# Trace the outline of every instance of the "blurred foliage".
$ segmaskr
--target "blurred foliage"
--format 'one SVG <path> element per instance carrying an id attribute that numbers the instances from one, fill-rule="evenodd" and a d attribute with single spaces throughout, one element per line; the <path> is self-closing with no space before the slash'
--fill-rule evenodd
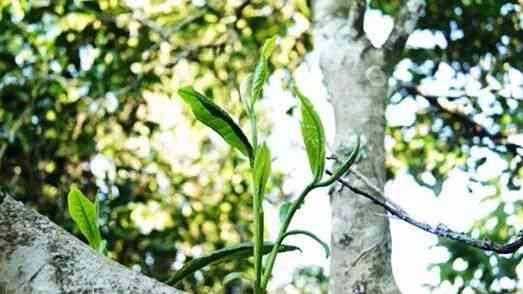
<path id="1" fill-rule="evenodd" d="M 315 266 L 308 267 L 304 267 L 296 269 L 295 273 L 293 274 L 292 285 L 297 292 L 305 294 L 323 294 L 328 293 L 328 278 L 324 272 L 323 268 Z"/>
<path id="2" fill-rule="evenodd" d="M 6 188 L 18 199 L 34 207 L 71 232 L 75 230 L 66 208 L 66 192 L 74 182 L 91 198 L 98 197 L 102 205 L 102 236 L 108 240 L 109 255 L 117 261 L 163 281 L 189 258 L 252 238 L 251 201 L 246 180 L 248 163 L 202 126 L 195 123 L 174 92 L 182 85 L 192 84 L 239 118 L 241 106 L 237 90 L 240 79 L 255 65 L 258 49 L 267 36 L 280 35 L 280 45 L 270 61 L 274 68 L 295 67 L 310 46 L 310 38 L 305 29 L 300 29 L 296 22 L 308 24 L 309 12 L 305 1 L 147 1 L 16 0 L 0 2 L 0 164 L 0 185 Z M 228 271 L 243 271 L 250 266 L 250 261 L 235 261 L 218 268 L 212 267 L 183 282 L 182 288 L 193 293 L 221 292 L 220 281 Z M 271 191 L 276 195 L 283 193 L 276 188 Z"/>
<path id="3" fill-rule="evenodd" d="M 521 1 L 477 0 L 454 1 L 427 1 L 426 11 L 419 24 L 418 29 L 410 38 L 408 46 L 394 72 L 392 92 L 388 112 L 394 111 L 399 106 L 414 109 L 415 116 L 399 125 L 389 127 L 387 138 L 389 146 L 387 160 L 389 177 L 404 172 L 411 174 L 422 185 L 430 188 L 438 195 L 446 178 L 456 169 L 467 172 L 470 178 L 468 188 L 472 196 L 480 199 L 482 204 L 492 208 L 481 218 L 477 220 L 470 232 L 474 237 L 488 237 L 499 242 L 504 242 L 523 228 L 523 203 L 521 199 L 521 181 L 523 174 L 523 149 L 516 140 L 523 126 L 523 111 L 521 103 L 523 96 L 523 60 L 521 56 L 523 49 L 523 15 Z M 435 270 L 439 271 L 442 284 L 452 284 L 456 292 L 477 293 L 512 293 L 518 285 L 516 271 L 523 255 L 519 253 L 502 256 L 470 248 L 463 244 L 441 239 L 439 245 L 447 247 L 449 256 L 447 260 L 435 266 Z M 424 42 L 415 42 L 416 36 L 423 38 Z M 455 264 L 466 265 L 461 268 Z"/>

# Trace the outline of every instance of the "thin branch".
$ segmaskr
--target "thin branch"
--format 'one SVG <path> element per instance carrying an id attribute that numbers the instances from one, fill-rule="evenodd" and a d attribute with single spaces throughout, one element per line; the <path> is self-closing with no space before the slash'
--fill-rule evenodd
<path id="1" fill-rule="evenodd" d="M 189 46 L 180 51 L 177 55 L 176 53 L 175 59 L 171 62 L 168 63 L 164 66 L 170 67 L 176 65 L 183 59 L 189 58 L 195 54 L 199 53 L 201 50 L 206 49 L 215 49 L 219 50 L 224 48 L 228 43 L 230 43 L 229 39 L 224 39 L 226 40 L 216 43 L 207 44 L 195 45 Z"/>
<path id="2" fill-rule="evenodd" d="M 140 23 L 142 26 L 147 28 L 154 32 L 158 33 L 161 39 L 166 42 L 170 43 L 170 37 L 175 33 L 180 31 L 195 21 L 201 18 L 208 12 L 208 8 L 203 8 L 185 18 L 174 25 L 170 27 L 163 27 L 152 20 L 147 18 L 147 16 L 142 16 L 136 11 L 118 15 L 119 17 L 126 16 L 131 20 Z M 117 23 L 117 16 L 105 13 L 91 12 L 100 20 L 107 22 L 113 23 Z M 160 46 L 156 42 L 152 48 L 156 48 L 154 46 Z"/>
<path id="3" fill-rule="evenodd" d="M 381 192 L 376 196 L 352 186 L 346 181 L 342 179 L 338 179 L 338 182 L 353 192 L 370 200 L 377 205 L 382 207 L 392 215 L 422 230 L 438 236 L 461 242 L 467 245 L 486 251 L 490 251 L 502 254 L 506 254 L 513 253 L 523 246 L 523 230 L 517 233 L 513 241 L 502 244 L 496 243 L 487 239 L 475 239 L 462 232 L 454 231 L 443 224 L 439 224 L 435 227 L 425 222 L 417 220 L 411 216 L 397 204 L 388 198 Z M 332 175 L 331 171 L 327 170 L 326 173 Z"/>
<path id="4" fill-rule="evenodd" d="M 388 39 L 383 47 L 389 52 L 393 53 L 397 53 L 403 49 L 410 34 L 415 30 L 418 20 L 421 16 L 425 7 L 425 0 L 402 0 L 400 4 L 401 6 L 399 11 L 394 21 L 394 26 L 392 31 Z"/>
<path id="5" fill-rule="evenodd" d="M 515 155 L 523 156 L 523 146 L 513 143 L 507 142 L 508 138 L 507 136 L 501 132 L 493 133 L 489 132 L 484 126 L 476 122 L 468 115 L 462 112 L 450 109 L 442 104 L 439 100 L 440 96 L 428 95 L 421 92 L 417 87 L 404 85 L 402 88 L 407 90 L 410 95 L 418 95 L 426 98 L 430 105 L 439 111 L 445 113 L 461 123 L 463 127 L 462 129 L 468 132 L 468 136 L 477 136 L 481 138 L 488 138 L 493 142 L 505 147 L 508 151 Z M 464 95 L 463 97 L 469 97 Z"/>
<path id="6" fill-rule="evenodd" d="M 351 39 L 354 41 L 361 39 L 366 36 L 363 28 L 365 13 L 367 6 L 367 0 L 348 0 L 344 1 L 334 0 L 322 0 L 320 1 L 314 1 L 314 8 L 313 6 L 315 27 L 319 28 L 328 25 L 334 25 L 338 27 L 333 30 L 328 30 L 328 34 L 333 36 L 339 33 L 343 27 L 343 37 Z M 370 43 L 367 37 L 362 39 Z"/>

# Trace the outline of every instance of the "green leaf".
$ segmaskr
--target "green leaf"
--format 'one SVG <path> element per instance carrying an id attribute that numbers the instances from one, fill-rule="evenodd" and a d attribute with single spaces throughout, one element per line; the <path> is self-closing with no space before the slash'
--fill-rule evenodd
<path id="1" fill-rule="evenodd" d="M 358 136 L 357 139 L 356 145 L 353 149 L 348 158 L 333 174 L 329 179 L 325 181 L 318 184 L 317 186 L 321 186 L 321 187 L 330 185 L 336 181 L 344 175 L 350 168 L 353 164 L 357 158 L 359 152 L 360 146 L 360 139 Z"/>
<path id="2" fill-rule="evenodd" d="M 96 207 L 80 190 L 73 186 L 68 194 L 68 209 L 70 214 L 80 231 L 88 241 L 91 247 L 96 250 L 100 249 L 101 240 L 101 235 L 97 225 Z"/>
<path id="3" fill-rule="evenodd" d="M 292 230 L 285 233 L 283 238 L 282 240 L 286 237 L 293 235 L 304 235 L 310 237 L 322 246 L 325 252 L 326 257 L 327 259 L 330 255 L 330 249 L 328 244 L 323 241 L 318 237 L 314 234 L 308 231 L 302 230 Z"/>
<path id="4" fill-rule="evenodd" d="M 320 118 L 309 99 L 301 93 L 297 87 L 293 84 L 292 89 L 295 96 L 299 98 L 301 106 L 301 129 L 308 158 L 312 173 L 313 173 L 314 181 L 317 182 L 322 179 L 325 165 L 325 138 L 324 129 Z"/>
<path id="5" fill-rule="evenodd" d="M 274 49 L 276 40 L 276 35 L 271 38 L 266 40 L 260 51 L 260 56 L 254 71 L 252 85 L 251 89 L 251 93 L 252 105 L 258 99 L 262 98 L 263 90 L 263 86 L 268 78 L 269 74 L 268 60 Z"/>
<path id="6" fill-rule="evenodd" d="M 270 58 L 274 50 L 274 48 L 276 44 L 276 40 L 277 36 L 273 36 L 265 41 L 260 51 L 261 51 L 261 56 L 266 59 Z"/>
<path id="7" fill-rule="evenodd" d="M 191 260 L 175 273 L 166 283 L 172 285 L 176 284 L 189 275 L 209 265 L 224 262 L 233 259 L 241 259 L 251 257 L 253 254 L 253 246 L 251 242 L 247 242 L 235 246 L 229 247 L 215 251 L 205 256 Z M 262 254 L 269 254 L 273 248 L 274 244 L 273 242 L 265 242 L 262 248 Z M 299 247 L 288 245 L 281 245 L 278 252 L 285 252 L 299 250 Z"/>
<path id="8" fill-rule="evenodd" d="M 292 202 L 286 201 L 281 206 L 279 210 L 279 220 L 282 224 L 283 223 L 287 216 L 289 212 L 291 207 L 292 207 Z"/>
<path id="9" fill-rule="evenodd" d="M 255 157 L 253 171 L 255 187 L 255 192 L 261 199 L 265 192 L 266 185 L 270 176 L 271 172 L 271 168 L 272 160 L 270 151 L 266 143 L 263 143 L 257 150 Z"/>
<path id="10" fill-rule="evenodd" d="M 251 159 L 252 157 L 252 148 L 247 138 L 240 128 L 226 112 L 202 94 L 196 91 L 191 87 L 190 86 L 179 89 L 178 93 L 183 98 L 185 102 L 189 104 L 196 118 L 201 122 L 215 131 L 229 144 Z"/>

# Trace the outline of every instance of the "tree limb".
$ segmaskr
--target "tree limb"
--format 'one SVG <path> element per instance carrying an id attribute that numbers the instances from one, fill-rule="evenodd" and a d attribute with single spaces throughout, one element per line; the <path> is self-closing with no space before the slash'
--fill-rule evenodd
<path id="1" fill-rule="evenodd" d="M 383 46 L 385 50 L 391 53 L 397 52 L 401 52 L 404 47 L 409 36 L 415 29 L 417 24 L 418 20 L 421 16 L 425 6 L 425 0 L 402 0 L 400 4 L 400 9 L 394 21 L 394 26 L 392 31 L 388 39 Z"/>
<path id="2" fill-rule="evenodd" d="M 388 198 L 383 193 L 373 189 L 378 196 L 373 195 L 351 185 L 346 181 L 342 179 L 338 179 L 339 183 L 353 192 L 370 200 L 377 205 L 382 207 L 393 216 L 406 222 L 422 230 L 438 236 L 461 242 L 467 245 L 486 251 L 490 251 L 502 254 L 506 254 L 513 253 L 523 246 L 523 230 L 517 233 L 513 240 L 504 244 L 499 244 L 487 239 L 476 239 L 469 236 L 465 233 L 455 231 L 440 223 L 436 226 L 432 226 L 425 222 L 417 220 L 411 216 L 397 204 Z M 327 170 L 326 173 L 332 175 L 331 171 Z"/>
<path id="3" fill-rule="evenodd" d="M 181 294 L 182 292 L 129 269 L 105 257 L 98 254 L 86 245 L 46 218 L 0 191 L 0 293 L 140 293 L 163 294 Z"/>
<path id="4" fill-rule="evenodd" d="M 493 142 L 505 147 L 507 151 L 511 153 L 515 156 L 523 156 L 523 146 L 513 143 L 507 142 L 508 136 L 500 132 L 494 133 L 489 132 L 484 126 L 476 122 L 469 116 L 463 112 L 452 110 L 442 104 L 439 100 L 440 96 L 428 95 L 420 92 L 419 88 L 412 86 L 402 85 L 402 88 L 407 90 L 409 94 L 414 96 L 418 95 L 426 98 L 430 105 L 442 113 L 445 113 L 457 121 L 459 121 L 462 126 L 464 131 L 467 132 L 467 136 L 471 137 L 476 136 L 480 138 L 488 138 Z M 464 95 L 461 97 L 469 97 Z"/>
<path id="5" fill-rule="evenodd" d="M 332 0 L 314 0 L 313 10 L 316 15 L 315 18 L 316 26 L 320 27 L 326 25 L 335 25 L 336 27 L 333 32 L 335 34 L 339 34 L 342 27 L 347 27 L 350 31 L 348 37 L 355 41 L 366 35 L 365 34 L 363 28 L 365 12 L 367 7 L 365 0 L 350 0 L 346 1 Z M 341 34 L 346 35 L 346 31 Z"/>
<path id="6" fill-rule="evenodd" d="M 365 0 L 354 0 L 349 10 L 348 21 L 349 25 L 355 30 L 356 34 L 353 39 L 358 39 L 365 35 L 364 28 L 364 23 L 365 13 L 367 5 Z"/>

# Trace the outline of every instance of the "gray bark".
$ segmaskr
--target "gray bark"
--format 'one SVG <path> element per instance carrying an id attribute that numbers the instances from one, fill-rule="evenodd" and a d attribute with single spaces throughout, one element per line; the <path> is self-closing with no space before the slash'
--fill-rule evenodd
<path id="1" fill-rule="evenodd" d="M 0 192 L 0 293 L 43 293 L 47 294 L 58 293 L 132 293 L 173 294 L 182 292 L 129 269 L 105 257 L 98 254 L 85 244 L 32 209 L 26 208 L 23 204 Z"/>
<path id="2" fill-rule="evenodd" d="M 406 1 L 398 17 L 397 25 L 389 41 L 380 49 L 373 47 L 363 31 L 363 23 L 366 1 L 362 0 L 318 0 L 314 2 L 315 24 L 315 50 L 319 51 L 321 68 L 325 85 L 334 108 L 336 125 L 335 150 L 338 157 L 345 158 L 349 147 L 353 147 L 357 135 L 362 137 L 362 152 L 356 168 L 381 190 L 385 184 L 384 145 L 385 119 L 384 115 L 387 98 L 388 78 L 392 67 L 402 49 L 408 34 L 412 31 L 423 6 L 423 1 Z M 333 189 L 331 193 L 332 218 L 330 286 L 330 293 L 379 294 L 384 293 L 391 294 L 400 292 L 394 281 L 390 259 L 391 255 L 391 240 L 388 221 L 383 208 L 374 205 L 371 201 L 349 191 Z M 361 182 L 354 181 L 354 186 L 365 190 L 366 186 Z"/>

